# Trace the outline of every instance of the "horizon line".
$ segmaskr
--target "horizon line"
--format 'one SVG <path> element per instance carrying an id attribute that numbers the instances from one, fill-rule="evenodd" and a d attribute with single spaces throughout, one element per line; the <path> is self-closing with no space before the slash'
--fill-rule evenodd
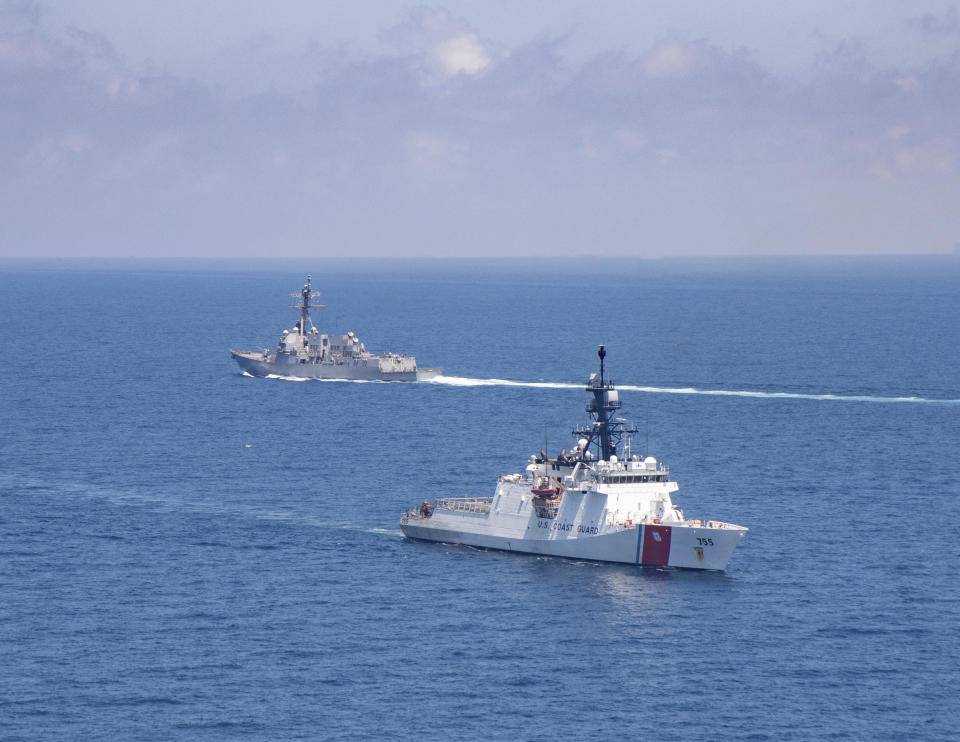
<path id="1" fill-rule="evenodd" d="M 687 261 L 763 260 L 838 260 L 933 259 L 941 258 L 960 259 L 960 245 L 953 250 L 945 252 L 901 253 L 843 253 L 783 254 L 771 253 L 749 254 L 703 254 L 648 256 L 582 253 L 569 255 L 539 255 L 535 254 L 519 255 L 420 255 L 414 256 L 392 255 L 333 255 L 227 256 L 172 255 L 164 256 L 114 255 L 56 255 L 42 256 L 20 255 L 0 255 L 0 262 L 92 261 L 193 262 L 248 262 L 325 260 L 358 262 L 363 261 L 459 262 L 476 261 L 506 262 L 529 261 L 573 261 L 592 260 L 646 262 Z"/>

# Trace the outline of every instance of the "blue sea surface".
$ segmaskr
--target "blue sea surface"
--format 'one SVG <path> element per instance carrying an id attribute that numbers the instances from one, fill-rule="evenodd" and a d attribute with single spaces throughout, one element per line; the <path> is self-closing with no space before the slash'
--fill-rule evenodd
<path id="1" fill-rule="evenodd" d="M 229 357 L 228 348 L 270 348 L 296 315 L 285 307 L 304 275 L 250 271 L 28 269 L 0 267 L 0 738 L 5 740 L 554 739 L 953 740 L 960 738 L 956 710 L 960 684 L 960 278 L 679 275 L 661 277 L 469 270 L 313 274 L 328 308 L 313 315 L 323 331 L 355 330 L 370 350 L 414 353 L 421 366 L 444 366 L 444 378 L 426 383 L 304 382 L 244 377 Z M 628 418 L 640 429 L 633 446 L 666 461 L 681 488 L 674 498 L 690 517 L 731 521 L 751 528 L 725 573 L 632 567 L 492 552 L 404 540 L 396 524 L 403 509 L 440 496 L 490 496 L 498 474 L 517 471 L 546 441 L 552 452 L 571 445 L 573 425 L 586 420 L 583 383 L 596 366 L 596 346 L 602 342 Z"/>

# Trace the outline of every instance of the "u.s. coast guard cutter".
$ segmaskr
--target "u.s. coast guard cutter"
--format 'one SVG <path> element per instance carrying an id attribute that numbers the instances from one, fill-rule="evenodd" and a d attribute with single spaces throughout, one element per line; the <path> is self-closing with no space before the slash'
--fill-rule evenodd
<path id="1" fill-rule="evenodd" d="M 284 330 L 278 342 L 276 350 L 251 351 L 231 350 L 231 355 L 243 370 L 254 376 L 264 377 L 270 375 L 323 379 L 399 381 L 418 381 L 433 378 L 443 371 L 439 368 L 418 368 L 414 357 L 393 353 L 375 354 L 368 352 L 353 332 L 333 335 L 321 334 L 313 324 L 308 310 L 325 306 L 310 302 L 321 294 L 312 290 L 310 275 L 300 292 L 290 295 L 300 301 L 290 308 L 300 309 L 300 318 L 296 326 L 290 330 Z"/>
<path id="2" fill-rule="evenodd" d="M 570 454 L 531 456 L 524 474 L 501 475 L 493 498 L 442 498 L 402 514 L 399 527 L 408 538 L 572 558 L 644 565 L 723 570 L 748 528 L 720 521 L 688 519 L 670 497 L 679 487 L 669 478 L 669 469 L 653 457 L 631 456 L 629 435 L 636 432 L 613 414 L 621 407 L 618 390 L 604 378 L 604 346 L 599 346 L 600 374 L 592 374 L 586 390 L 593 396 L 587 408 L 592 422 L 573 431 L 578 440 Z"/>

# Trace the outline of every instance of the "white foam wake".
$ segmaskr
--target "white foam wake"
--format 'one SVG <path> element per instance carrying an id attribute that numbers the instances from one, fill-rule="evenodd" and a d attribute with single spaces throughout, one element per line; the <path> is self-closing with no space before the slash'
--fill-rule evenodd
<path id="1" fill-rule="evenodd" d="M 375 379 L 350 379 L 328 378 L 303 377 L 275 374 L 267 374 L 264 378 L 287 381 L 298 382 L 311 382 L 309 381 L 336 383 L 378 384 L 391 382 Z M 253 378 L 257 378 L 245 372 L 244 375 Z"/>
<path id="2" fill-rule="evenodd" d="M 691 387 L 662 387 L 620 384 L 617 389 L 644 393 L 739 397 L 762 399 L 788 399 L 818 401 L 885 403 L 900 403 L 960 405 L 960 399 L 950 398 L 933 398 L 910 396 L 848 395 L 828 393 L 775 392 L 742 390 L 702 389 Z M 585 383 L 530 381 L 519 381 L 495 378 L 479 378 L 439 375 L 423 382 L 458 387 L 507 387 L 570 390 L 583 390 Z M 378 380 L 324 379 L 317 379 L 270 374 L 266 378 L 297 382 L 316 381 L 369 384 L 390 383 Z"/>
<path id="3" fill-rule="evenodd" d="M 264 378 L 274 379 L 297 382 L 303 382 L 310 381 L 310 379 L 302 377 L 289 376 L 274 374 L 269 374 Z"/>
<path id="4" fill-rule="evenodd" d="M 492 378 L 485 379 L 439 375 L 428 380 L 427 383 L 433 383 L 451 386 L 470 387 L 493 386 L 557 389 L 583 389 L 585 384 L 580 384 L 556 382 L 526 382 Z"/>
<path id="5" fill-rule="evenodd" d="M 619 384 L 617 388 L 621 390 L 658 394 L 674 394 L 742 397 L 764 399 L 790 399 L 820 401 L 944 404 L 956 405 L 960 403 L 960 399 L 941 399 L 912 396 L 893 397 L 869 395 L 845 395 L 826 393 L 769 392 L 744 390 L 722 390 L 700 389 L 693 387 L 661 387 Z M 492 378 L 484 379 L 440 375 L 427 382 L 451 386 L 470 387 L 495 386 L 555 389 L 583 389 L 586 383 L 538 382 L 526 382 Z"/>

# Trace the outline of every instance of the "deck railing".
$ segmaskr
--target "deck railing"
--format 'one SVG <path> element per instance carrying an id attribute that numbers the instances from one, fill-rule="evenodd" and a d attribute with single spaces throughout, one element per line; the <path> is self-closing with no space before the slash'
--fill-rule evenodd
<path id="1" fill-rule="evenodd" d="M 441 510 L 470 513 L 483 514 L 489 514 L 493 500 L 485 498 L 441 498 L 436 501 L 433 509 L 437 511 Z"/>

